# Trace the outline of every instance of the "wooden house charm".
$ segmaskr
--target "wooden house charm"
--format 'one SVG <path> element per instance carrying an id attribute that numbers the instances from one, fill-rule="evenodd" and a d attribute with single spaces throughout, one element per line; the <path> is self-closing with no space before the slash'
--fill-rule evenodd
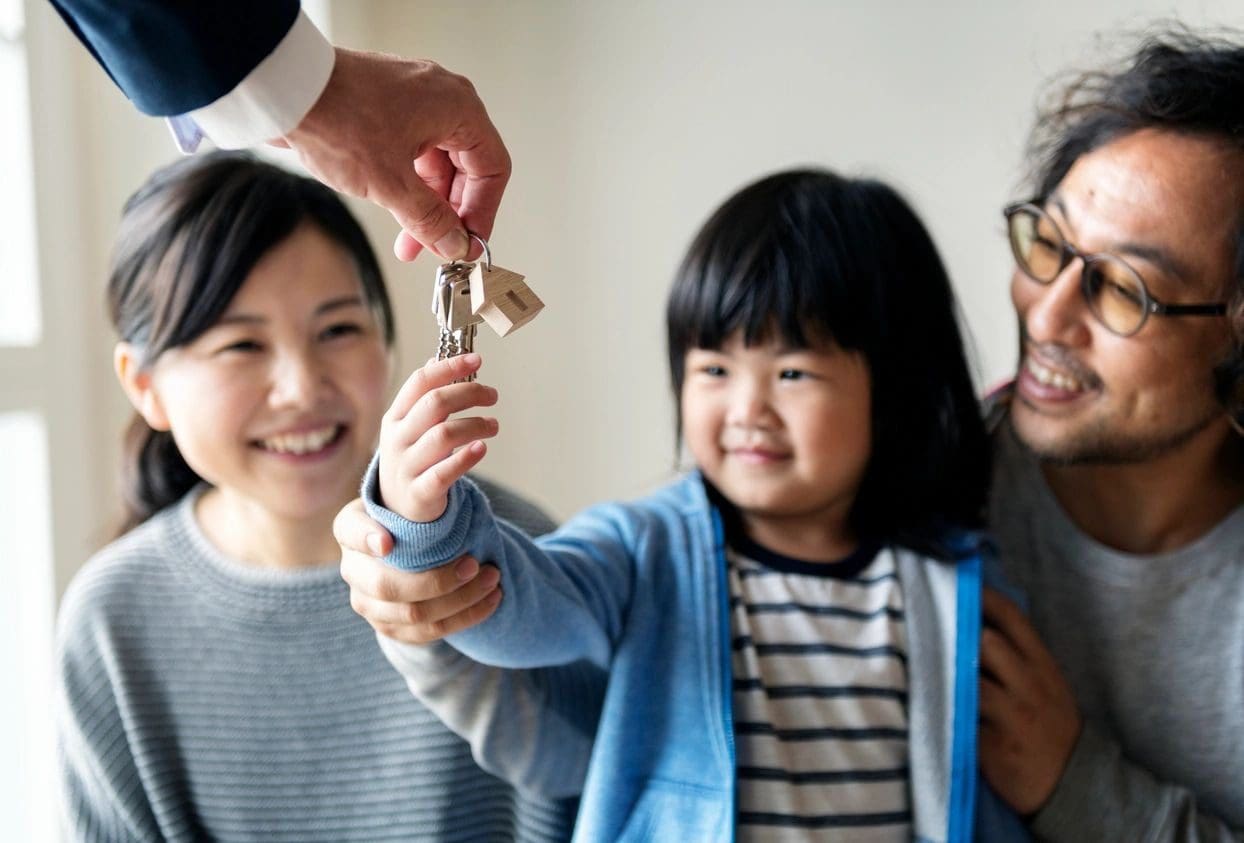
<path id="1" fill-rule="evenodd" d="M 499 336 L 505 336 L 533 319 L 545 305 L 524 282 L 524 277 L 516 273 L 494 265 L 486 267 L 483 261 L 475 265 L 470 277 L 471 310 L 473 314 L 482 317 Z"/>

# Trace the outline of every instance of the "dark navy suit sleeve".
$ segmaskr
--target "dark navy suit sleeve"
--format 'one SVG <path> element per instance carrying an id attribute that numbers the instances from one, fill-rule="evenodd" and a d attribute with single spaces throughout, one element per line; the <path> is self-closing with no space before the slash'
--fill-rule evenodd
<path id="1" fill-rule="evenodd" d="M 278 45 L 298 17 L 299 0 L 50 0 L 64 20 L 130 100 L 145 114 L 160 116 L 180 115 L 207 105 L 230 92 Z"/>

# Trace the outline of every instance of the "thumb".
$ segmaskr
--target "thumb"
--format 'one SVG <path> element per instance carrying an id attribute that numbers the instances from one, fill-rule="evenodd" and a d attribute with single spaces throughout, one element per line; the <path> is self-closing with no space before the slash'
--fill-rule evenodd
<path id="1" fill-rule="evenodd" d="M 469 249 L 469 240 L 462 222 L 449 203 L 437 193 L 421 181 L 415 180 L 405 184 L 403 193 L 399 196 L 387 197 L 381 202 L 403 228 L 404 233 L 446 259 L 458 259 L 467 257 Z"/>

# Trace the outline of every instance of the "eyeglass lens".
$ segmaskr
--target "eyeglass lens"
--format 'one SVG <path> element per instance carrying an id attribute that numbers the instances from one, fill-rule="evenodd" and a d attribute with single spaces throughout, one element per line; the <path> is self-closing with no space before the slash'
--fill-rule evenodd
<path id="1" fill-rule="evenodd" d="M 1125 335 L 1138 331 L 1146 316 L 1148 296 L 1138 275 L 1121 260 L 1111 255 L 1095 255 L 1086 259 L 1081 278 L 1083 292 L 1092 312 L 1111 331 Z M 1072 258 L 1061 232 L 1049 216 L 1033 208 L 1022 207 L 1014 211 L 1009 218 L 1010 239 L 1013 252 L 1021 271 L 1043 284 L 1053 281 Z"/>

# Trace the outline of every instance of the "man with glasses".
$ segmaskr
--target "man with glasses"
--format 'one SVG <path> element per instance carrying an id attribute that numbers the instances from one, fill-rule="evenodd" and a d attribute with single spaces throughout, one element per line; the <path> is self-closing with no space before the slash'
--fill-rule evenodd
<path id="1" fill-rule="evenodd" d="M 1009 576 L 1029 594 L 1029 621 L 1000 597 L 988 596 L 982 654 L 980 758 L 988 780 L 1043 839 L 1070 841 L 1244 841 L 1244 384 L 1244 47 L 1179 33 L 1146 42 L 1124 70 L 1081 77 L 1036 128 L 1036 198 L 1007 207 L 1005 217 L 1016 268 L 1009 284 L 1021 331 L 1017 377 L 993 407 L 996 467 L 991 520 Z"/>

